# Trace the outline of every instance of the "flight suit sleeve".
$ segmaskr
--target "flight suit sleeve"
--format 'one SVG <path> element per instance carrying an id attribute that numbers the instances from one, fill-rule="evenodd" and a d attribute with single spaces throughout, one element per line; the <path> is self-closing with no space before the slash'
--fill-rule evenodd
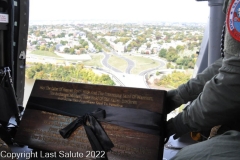
<path id="1" fill-rule="evenodd" d="M 180 96 L 183 100 L 185 104 L 186 103 L 193 100 L 197 98 L 200 93 L 202 92 L 203 88 L 207 81 L 208 81 L 220 71 L 218 71 L 222 64 L 222 58 L 220 58 L 211 65 L 207 67 L 204 71 L 200 73 L 194 78 L 190 79 L 187 83 L 180 85 L 177 89 Z"/>
<path id="2" fill-rule="evenodd" d="M 167 99 L 166 97 L 167 104 L 166 111 L 167 115 L 169 113 L 183 104 L 185 104 L 190 101 L 192 101 L 197 98 L 197 96 L 201 93 L 206 82 L 210 80 L 212 77 L 218 73 L 218 71 L 222 64 L 222 58 L 221 58 L 215 62 L 204 70 L 203 72 L 198 74 L 195 78 L 190 79 L 187 83 L 180 85 L 177 89 L 171 90 L 167 92 Z"/>
<path id="3" fill-rule="evenodd" d="M 204 130 L 208 130 L 214 126 L 219 125 L 229 124 L 239 120 L 240 110 L 240 57 L 231 57 L 225 55 L 225 57 L 223 61 L 223 65 L 220 69 L 218 74 L 211 79 L 211 80 L 207 82 L 203 89 L 203 91 L 190 105 L 186 107 L 182 113 L 182 117 L 183 123 L 187 125 L 194 130 L 199 131 Z M 236 61 L 238 58 L 238 62 Z"/>
<path id="4" fill-rule="evenodd" d="M 225 41 L 224 58 L 222 63 L 222 67 L 219 69 L 219 73 L 213 77 L 210 81 L 208 81 L 204 87 L 202 92 L 190 105 L 186 107 L 182 113 L 182 119 L 184 124 L 188 126 L 193 130 L 197 131 L 208 130 L 214 126 L 221 125 L 226 125 L 234 123 L 240 120 L 240 87 L 240 43 L 232 37 L 226 28 Z"/>

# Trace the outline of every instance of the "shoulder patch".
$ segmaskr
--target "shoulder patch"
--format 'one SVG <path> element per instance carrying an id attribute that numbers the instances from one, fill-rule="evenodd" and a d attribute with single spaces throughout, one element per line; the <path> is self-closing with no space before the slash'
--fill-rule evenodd
<path id="1" fill-rule="evenodd" d="M 227 15 L 227 19 L 226 21 L 228 30 L 230 34 L 235 40 L 240 41 L 240 0 L 232 0 L 232 1 L 228 10 Z"/>

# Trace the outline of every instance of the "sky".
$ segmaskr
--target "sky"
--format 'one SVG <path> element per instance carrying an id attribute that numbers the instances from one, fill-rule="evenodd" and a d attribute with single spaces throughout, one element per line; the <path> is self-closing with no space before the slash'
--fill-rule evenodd
<path id="1" fill-rule="evenodd" d="M 207 1 L 199 2 L 195 0 L 30 0 L 30 21 L 43 20 L 49 21 L 54 20 L 103 20 L 108 21 L 112 20 L 127 21 L 138 21 L 179 22 L 198 22 L 205 23 L 208 21 L 209 13 L 209 7 Z"/>

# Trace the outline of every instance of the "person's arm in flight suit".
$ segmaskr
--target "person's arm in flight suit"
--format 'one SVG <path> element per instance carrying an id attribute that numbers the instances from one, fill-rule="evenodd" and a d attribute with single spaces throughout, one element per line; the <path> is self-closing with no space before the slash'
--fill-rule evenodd
<path id="1" fill-rule="evenodd" d="M 175 134 L 176 137 L 184 134 L 191 131 L 201 131 L 208 130 L 215 126 L 235 123 L 235 122 L 240 120 L 240 42 L 232 38 L 226 27 L 225 42 L 224 41 L 225 46 L 224 53 L 225 51 L 225 56 L 222 63 L 222 67 L 219 69 L 219 73 L 213 77 L 210 81 L 206 82 L 202 92 L 190 105 L 185 108 L 183 112 L 179 114 L 174 118 L 169 120 L 167 125 L 168 127 L 168 136 Z M 231 1 L 228 2 L 228 6 Z"/>
<path id="2" fill-rule="evenodd" d="M 211 65 L 206 68 L 205 70 L 200 73 L 194 78 L 190 79 L 187 83 L 180 85 L 177 89 L 171 90 L 167 92 L 167 108 L 166 106 L 167 113 L 169 113 L 175 109 L 179 107 L 183 104 L 185 104 L 190 101 L 192 101 L 197 98 L 199 94 L 203 91 L 203 88 L 206 82 L 208 81 L 219 72 L 219 69 L 222 65 L 222 58 L 220 58 Z M 220 51 L 219 54 L 220 56 Z"/>

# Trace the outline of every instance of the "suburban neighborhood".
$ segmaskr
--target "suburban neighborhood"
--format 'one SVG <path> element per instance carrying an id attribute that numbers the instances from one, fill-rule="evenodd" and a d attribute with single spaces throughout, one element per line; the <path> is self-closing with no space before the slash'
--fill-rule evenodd
<path id="1" fill-rule="evenodd" d="M 150 24 L 110 24 L 106 23 L 98 24 L 85 23 L 81 24 L 30 25 L 27 48 L 27 66 L 34 66 L 38 63 L 45 64 L 50 64 L 58 66 L 71 66 L 82 65 L 95 73 L 108 75 L 114 82 L 110 82 L 110 84 L 146 88 L 161 85 L 163 84 L 158 84 L 160 79 L 165 75 L 177 70 L 182 72 L 191 73 L 194 67 L 201 43 L 201 40 L 203 36 L 204 24 L 190 23 L 172 23 Z M 34 79 L 38 78 L 51 77 L 37 74 L 31 67 L 27 71 L 27 78 Z M 141 83 L 131 83 L 133 76 L 139 78 Z M 77 80 L 77 77 L 71 77 L 70 80 Z M 167 88 L 175 86 L 163 86 Z M 127 77 L 131 77 L 129 81 Z M 59 78 L 52 78 L 58 80 Z M 59 79 L 64 80 L 64 78 Z"/>

